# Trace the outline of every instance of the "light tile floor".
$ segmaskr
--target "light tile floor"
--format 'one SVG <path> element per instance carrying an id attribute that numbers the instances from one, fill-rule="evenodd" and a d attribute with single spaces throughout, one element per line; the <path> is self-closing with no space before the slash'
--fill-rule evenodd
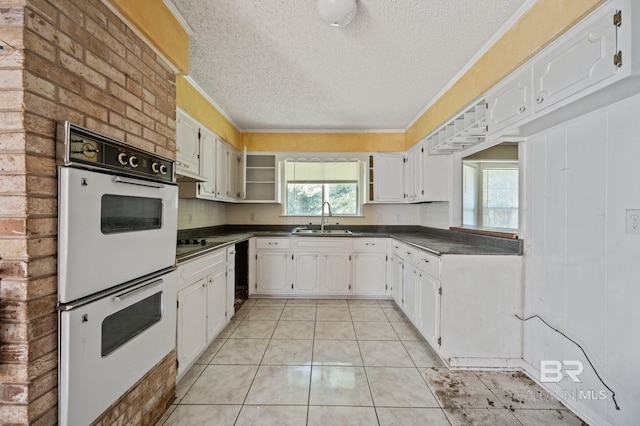
<path id="1" fill-rule="evenodd" d="M 393 302 L 388 300 L 352 300 L 248 299 L 238 311 L 232 321 L 177 385 L 176 400 L 157 425 L 182 425 L 420 425 L 511 425 L 522 426 L 555 425 L 583 425 L 582 421 L 555 400 L 531 397 L 544 394 L 538 386 L 520 372 L 450 372 Z"/>

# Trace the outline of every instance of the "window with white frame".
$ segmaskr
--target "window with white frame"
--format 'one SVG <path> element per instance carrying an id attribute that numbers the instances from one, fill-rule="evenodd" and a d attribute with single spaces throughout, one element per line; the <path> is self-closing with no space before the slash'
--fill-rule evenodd
<path id="1" fill-rule="evenodd" d="M 518 162 L 509 161 L 499 162 L 486 162 L 464 161 L 463 166 L 463 226 L 484 228 L 518 230 L 519 191 L 519 169 Z"/>
<path id="2" fill-rule="evenodd" d="M 283 214 L 289 216 L 321 216 L 324 203 L 329 202 L 333 216 L 356 216 L 361 214 L 361 193 L 362 183 L 360 161 L 321 161 L 285 160 L 283 170 L 283 188 L 285 196 L 283 198 Z M 328 209 L 324 208 L 327 214 Z"/>

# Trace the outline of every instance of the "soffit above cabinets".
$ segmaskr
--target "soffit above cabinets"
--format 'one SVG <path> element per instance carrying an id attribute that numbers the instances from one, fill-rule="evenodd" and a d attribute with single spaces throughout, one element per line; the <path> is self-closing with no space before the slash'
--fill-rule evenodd
<path id="1" fill-rule="evenodd" d="M 439 1 L 410 0 L 400 1 L 376 0 L 357 0 L 358 11 L 350 25 L 338 29 L 329 27 L 318 18 L 315 11 L 316 0 L 215 0 L 164 0 L 172 3 L 193 31 L 190 41 L 190 77 L 229 117 L 243 131 L 272 130 L 404 130 L 443 90 L 474 57 L 530 0 L 459 0 Z"/>

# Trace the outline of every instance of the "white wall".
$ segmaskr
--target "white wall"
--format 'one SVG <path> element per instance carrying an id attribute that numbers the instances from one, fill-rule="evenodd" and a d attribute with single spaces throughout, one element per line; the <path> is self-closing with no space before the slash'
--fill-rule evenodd
<path id="1" fill-rule="evenodd" d="M 640 96 L 569 122 L 534 136 L 525 142 L 525 171 L 526 189 L 524 211 L 525 315 L 538 314 L 582 344 L 605 381 L 615 392 L 621 410 L 616 412 L 609 391 L 605 400 L 572 399 L 578 390 L 598 392 L 605 389 L 600 383 L 577 347 L 535 319 L 526 323 L 524 330 L 524 358 L 532 375 L 539 378 L 540 360 L 581 360 L 586 368 L 576 384 L 566 376 L 559 384 L 564 396 L 569 396 L 569 403 L 593 424 L 637 425 L 640 418 L 640 311 L 637 307 L 640 300 L 640 235 L 625 234 L 625 209 L 640 209 Z"/>
<path id="2" fill-rule="evenodd" d="M 342 225 L 418 225 L 448 228 L 448 203 L 432 203 L 428 204 L 395 205 L 379 204 L 368 204 L 364 205 L 362 217 L 332 217 L 328 219 L 330 224 L 340 223 Z M 281 204 L 228 204 L 226 212 L 226 224 L 280 224 L 305 225 L 311 222 L 315 225 L 319 225 L 320 218 L 291 217 L 281 216 Z"/>
<path id="3" fill-rule="evenodd" d="M 225 224 L 226 216 L 226 205 L 223 203 L 205 200 L 189 199 L 179 199 L 178 210 L 178 229 L 180 230 L 220 225 Z"/>

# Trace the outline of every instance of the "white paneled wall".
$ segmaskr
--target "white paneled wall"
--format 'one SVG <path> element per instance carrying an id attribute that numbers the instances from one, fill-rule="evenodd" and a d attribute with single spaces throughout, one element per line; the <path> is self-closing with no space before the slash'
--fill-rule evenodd
<path id="1" fill-rule="evenodd" d="M 551 384 L 550 389 L 557 391 L 592 424 L 636 425 L 640 416 L 640 330 L 640 235 L 625 234 L 625 209 L 640 209 L 640 96 L 630 99 L 536 135 L 525 142 L 526 193 L 524 207 L 525 315 L 538 314 L 582 344 L 607 384 L 614 389 L 621 411 L 616 411 L 608 391 L 606 399 L 598 399 L 602 386 L 577 347 L 533 318 L 524 327 L 524 359 L 529 365 L 529 371 L 539 379 L 540 360 L 581 360 L 586 370 L 580 375 L 581 383 L 575 383 L 566 376 L 557 386 Z"/>

